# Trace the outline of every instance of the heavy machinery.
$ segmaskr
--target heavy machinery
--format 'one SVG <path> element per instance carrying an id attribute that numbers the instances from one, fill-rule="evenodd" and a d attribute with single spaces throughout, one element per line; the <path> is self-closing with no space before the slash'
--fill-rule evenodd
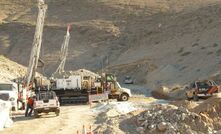
<path id="1" fill-rule="evenodd" d="M 102 86 L 97 88 L 101 88 L 103 90 L 108 92 L 108 98 L 113 99 L 117 99 L 119 101 L 127 101 L 132 95 L 130 89 L 122 87 L 121 86 L 117 80 L 116 76 L 112 74 L 103 74 L 101 78 L 102 78 L 104 79 L 100 81 L 101 85 Z"/>
<path id="2" fill-rule="evenodd" d="M 120 101 L 126 101 L 131 97 L 131 93 L 129 89 L 125 88 L 122 88 L 118 82 L 116 81 L 116 77 L 112 74 L 102 74 L 101 76 L 97 75 L 96 76 L 86 75 L 88 74 L 83 72 L 84 70 L 83 71 L 82 69 L 82 73 L 70 75 L 69 77 L 56 79 L 52 82 L 54 86 L 52 88 L 53 90 L 59 98 L 60 103 L 74 103 L 81 102 L 81 103 L 85 102 L 89 102 L 108 99 L 116 99 Z"/>
<path id="3" fill-rule="evenodd" d="M 66 62 L 66 58 L 68 55 L 68 46 L 70 38 L 70 26 L 68 26 L 66 35 L 64 36 L 64 40 L 61 47 L 60 57 L 59 61 L 60 63 L 58 67 L 55 72 L 55 73 L 52 74 L 51 81 L 52 90 L 55 91 L 56 94 L 59 98 L 60 103 L 69 103 L 82 102 L 86 102 L 98 100 L 111 98 L 115 98 L 119 100 L 126 101 L 131 95 L 130 89 L 122 88 L 120 85 L 116 80 L 116 76 L 109 74 L 107 74 L 100 76 L 89 71 L 83 70 L 76 74 L 73 74 L 64 70 L 65 62 Z M 94 75 L 89 75 L 92 74 Z"/>
<path id="4" fill-rule="evenodd" d="M 68 48 L 70 37 L 70 27 L 71 29 L 70 25 L 68 25 L 66 35 L 64 36 L 64 40 L 61 47 L 60 57 L 59 61 L 60 63 L 54 74 L 51 75 L 53 76 L 57 74 L 60 74 L 65 71 L 64 70 L 67 54 L 68 56 Z"/>
<path id="5" fill-rule="evenodd" d="M 45 17 L 46 12 L 47 8 L 47 6 L 44 2 L 44 0 L 39 0 L 38 3 L 38 9 L 39 9 L 37 21 L 35 32 L 34 38 L 32 46 L 31 55 L 30 57 L 28 69 L 26 77 L 26 84 L 28 85 L 32 82 L 34 82 L 34 80 L 36 72 L 38 65 L 40 53 L 42 41 L 43 30 Z"/>
<path id="6" fill-rule="evenodd" d="M 198 101 L 199 99 L 199 97 L 211 96 L 219 92 L 219 88 L 220 88 L 214 81 L 210 80 L 205 80 L 207 81 L 196 81 L 190 84 L 190 86 L 186 87 L 186 96 L 188 100 L 194 99 L 192 100 Z"/>
<path id="7" fill-rule="evenodd" d="M 18 101 L 25 103 L 28 96 L 30 96 L 33 88 L 35 87 L 35 88 L 39 87 L 42 82 L 41 78 L 36 78 L 36 71 L 38 66 L 38 62 L 41 62 L 42 64 L 42 60 L 39 58 L 40 54 L 41 47 L 42 41 L 43 30 L 45 17 L 47 9 L 47 5 L 44 2 L 44 0 L 38 0 L 38 14 L 36 26 L 34 38 L 32 46 L 31 55 L 30 54 L 29 64 L 25 78 L 25 80 L 22 80 L 23 86 L 22 90 L 20 91 L 18 97 L 19 95 Z"/>

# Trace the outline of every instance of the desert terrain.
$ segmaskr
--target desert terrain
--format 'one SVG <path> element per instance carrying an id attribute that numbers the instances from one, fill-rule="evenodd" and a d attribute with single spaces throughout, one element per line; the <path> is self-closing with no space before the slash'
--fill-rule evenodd
<path id="1" fill-rule="evenodd" d="M 45 63 L 44 69 L 38 69 L 38 75 L 43 75 L 49 78 L 55 71 L 59 64 L 60 49 L 65 35 L 67 25 L 71 25 L 69 49 L 65 67 L 65 71 L 72 71 L 83 68 L 99 73 L 102 71 L 114 73 L 121 85 L 130 89 L 133 95 L 128 102 L 117 102 L 114 99 L 109 102 L 101 102 L 91 105 L 75 105 L 61 106 L 61 113 L 59 117 L 49 114 L 36 119 L 32 117 L 28 118 L 23 117 L 24 111 L 15 115 L 13 126 L 0 132 L 4 134 L 29 133 L 54 133 L 58 134 L 65 133 L 74 133 L 81 132 L 84 124 L 88 129 L 91 125 L 93 133 L 102 134 L 132 134 L 136 133 L 177 134 L 211 134 L 220 133 L 221 127 L 220 103 L 221 99 L 220 93 L 207 99 L 201 99 L 197 102 L 193 101 L 187 101 L 184 92 L 185 86 L 196 80 L 213 79 L 219 86 L 221 83 L 221 74 L 220 70 L 221 64 L 221 41 L 220 37 L 221 33 L 221 0 L 103 0 L 44 0 L 48 7 L 45 22 L 40 57 Z M 35 30 L 37 13 L 38 9 L 36 0 L 0 0 L 0 82 L 8 82 L 16 78 L 25 77 L 30 56 Z M 125 76 L 130 76 L 134 81 L 133 85 L 123 84 Z"/>

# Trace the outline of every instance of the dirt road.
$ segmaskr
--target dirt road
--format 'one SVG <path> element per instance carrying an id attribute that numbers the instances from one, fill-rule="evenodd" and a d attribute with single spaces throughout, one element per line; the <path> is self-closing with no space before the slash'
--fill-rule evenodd
<path id="1" fill-rule="evenodd" d="M 93 124 L 95 121 L 95 117 L 96 115 L 90 111 L 90 107 L 87 105 L 78 105 L 76 106 L 62 106 L 60 116 L 56 117 L 54 114 L 44 115 L 40 118 L 35 119 L 35 118 L 30 117 L 30 118 L 23 117 L 25 116 L 18 117 L 13 121 L 15 121 L 12 127 L 10 128 L 4 129 L 3 132 L 0 132 L 2 134 L 23 134 L 27 133 L 32 134 L 51 133 L 56 134 L 65 134 L 63 133 L 70 134 L 76 134 L 76 130 L 82 131 L 82 126 L 84 125 L 89 127 L 89 125 Z"/>

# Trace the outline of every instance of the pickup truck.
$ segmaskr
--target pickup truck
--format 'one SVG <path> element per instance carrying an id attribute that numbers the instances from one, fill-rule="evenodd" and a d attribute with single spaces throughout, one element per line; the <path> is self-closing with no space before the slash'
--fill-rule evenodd
<path id="1" fill-rule="evenodd" d="M 219 92 L 220 87 L 213 81 L 211 80 L 208 80 L 204 81 L 196 81 L 192 83 L 191 83 L 189 87 L 186 87 L 186 96 L 188 100 L 194 99 L 192 100 L 198 101 L 199 99 L 199 97 L 207 96 L 211 96 Z"/>
<path id="2" fill-rule="evenodd" d="M 55 116 L 59 116 L 60 110 L 60 104 L 56 95 L 54 91 L 38 91 L 36 94 L 36 96 L 34 102 L 34 107 L 33 105 L 34 111 L 34 115 L 36 118 L 40 117 L 41 112 L 42 113 L 44 113 L 48 114 L 49 112 L 53 112 L 57 115 Z"/>

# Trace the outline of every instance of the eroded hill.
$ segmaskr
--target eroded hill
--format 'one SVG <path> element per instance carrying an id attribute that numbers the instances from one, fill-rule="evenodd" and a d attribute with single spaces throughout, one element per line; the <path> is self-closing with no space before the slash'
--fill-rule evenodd
<path id="1" fill-rule="evenodd" d="M 74 70 L 80 68 L 85 68 L 94 71 L 98 71 L 103 67 L 118 74 L 119 79 L 122 80 L 125 75 L 130 75 L 135 78 L 137 82 L 150 85 L 161 84 L 171 85 L 172 84 L 182 84 L 192 80 L 205 78 L 219 72 L 221 65 L 221 41 L 220 37 L 221 21 L 221 0 L 184 0 L 180 1 L 174 0 L 86 0 L 47 0 L 48 9 L 43 39 L 43 44 L 41 56 L 46 61 L 46 74 L 49 75 L 56 69 L 59 56 L 59 52 L 67 24 L 72 24 L 71 39 L 70 41 L 69 54 L 66 66 L 66 70 Z M 0 28 L 0 53 L 21 64 L 27 65 L 34 33 L 35 24 L 37 12 L 36 0 L 0 0 L 0 19 L 1 23 Z"/>

